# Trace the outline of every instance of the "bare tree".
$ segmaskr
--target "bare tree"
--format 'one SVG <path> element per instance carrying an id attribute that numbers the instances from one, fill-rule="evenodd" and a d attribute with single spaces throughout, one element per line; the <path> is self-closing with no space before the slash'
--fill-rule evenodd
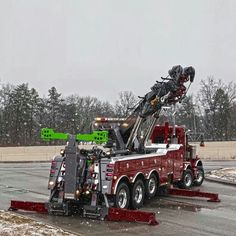
<path id="1" fill-rule="evenodd" d="M 115 109 L 116 115 L 119 117 L 127 117 L 132 111 L 132 110 L 137 103 L 138 101 L 134 94 L 130 91 L 124 91 L 119 93 L 119 98 L 116 102 Z"/>

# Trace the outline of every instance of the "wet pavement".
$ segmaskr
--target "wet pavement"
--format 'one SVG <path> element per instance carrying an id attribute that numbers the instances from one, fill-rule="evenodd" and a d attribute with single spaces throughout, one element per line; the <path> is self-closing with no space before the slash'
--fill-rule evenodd
<path id="1" fill-rule="evenodd" d="M 222 160 L 216 160 L 218 161 L 214 160 L 211 161 L 207 160 L 209 161 L 204 161 L 204 166 L 205 172 L 212 171 L 210 170 L 215 170 L 223 168 L 236 167 L 236 160 L 226 160 L 228 161 Z"/>
<path id="2" fill-rule="evenodd" d="M 167 196 L 158 197 L 146 203 L 142 210 L 156 212 L 156 217 L 160 224 L 156 226 L 150 226 L 138 223 L 116 222 L 105 222 L 101 221 L 84 219 L 77 216 L 69 217 L 43 215 L 32 213 L 20 213 L 30 217 L 74 232 L 80 235 L 121 235 L 158 235 L 235 235 L 236 229 L 236 187 L 206 181 L 200 188 L 203 191 L 219 193 L 221 203 L 216 203 L 208 202 L 204 199 L 192 199 L 185 197 Z M 4 164 L 0 163 L 0 209 L 8 209 L 11 199 L 20 200 L 43 201 L 47 201 L 48 197 L 47 183 L 50 163 L 32 163 Z M 236 161 L 228 162 L 223 162 L 205 162 L 205 170 L 215 170 L 216 166 L 225 167 L 236 166 Z"/>

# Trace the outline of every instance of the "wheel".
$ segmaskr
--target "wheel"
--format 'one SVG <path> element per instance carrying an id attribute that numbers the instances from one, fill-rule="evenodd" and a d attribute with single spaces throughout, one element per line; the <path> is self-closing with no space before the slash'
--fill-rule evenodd
<path id="1" fill-rule="evenodd" d="M 115 207 L 120 208 L 127 208 L 129 207 L 130 197 L 130 191 L 128 186 L 125 182 L 121 182 L 123 183 L 120 183 L 117 189 L 115 197 Z"/>
<path id="2" fill-rule="evenodd" d="M 182 179 L 179 184 L 178 186 L 181 188 L 185 189 L 189 189 L 192 186 L 193 182 L 193 175 L 191 170 L 190 169 L 186 169 L 183 173 Z"/>
<path id="3" fill-rule="evenodd" d="M 197 169 L 198 169 L 197 172 L 197 176 L 195 180 L 194 181 L 194 185 L 197 186 L 201 186 L 204 180 L 204 170 L 202 166 L 198 166 Z"/>
<path id="4" fill-rule="evenodd" d="M 150 176 L 150 177 L 146 182 L 146 187 L 145 185 L 146 190 L 146 194 L 148 198 L 152 198 L 156 195 L 158 188 L 158 181 L 156 176 L 153 172 Z"/>
<path id="5" fill-rule="evenodd" d="M 140 179 L 138 179 L 134 184 L 132 190 L 131 201 L 131 205 L 132 209 L 136 209 L 142 207 L 143 205 L 145 193 L 145 189 L 143 181 Z"/>

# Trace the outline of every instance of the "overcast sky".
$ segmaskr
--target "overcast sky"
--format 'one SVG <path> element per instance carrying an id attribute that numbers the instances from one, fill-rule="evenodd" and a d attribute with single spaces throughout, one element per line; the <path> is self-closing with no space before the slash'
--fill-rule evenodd
<path id="1" fill-rule="evenodd" d="M 49 0 L 0 0 L 0 79 L 2 83 L 8 83 L 19 84 L 25 82 L 39 91 L 40 95 L 45 94 L 50 87 L 54 86 L 65 95 L 74 94 L 95 96 L 104 100 L 115 101 L 119 91 L 130 90 L 137 95 L 145 94 L 160 76 L 166 76 L 169 68 L 177 64 L 184 66 L 192 65 L 196 70 L 196 80 L 191 91 L 199 90 L 199 81 L 210 75 L 228 82 L 234 80 L 236 83 L 236 0 L 175 0 L 171 1 L 145 0 Z"/>

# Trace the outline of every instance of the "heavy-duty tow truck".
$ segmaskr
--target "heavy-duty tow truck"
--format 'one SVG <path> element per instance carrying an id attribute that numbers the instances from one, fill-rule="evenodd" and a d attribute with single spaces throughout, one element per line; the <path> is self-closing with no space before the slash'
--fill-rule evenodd
<path id="1" fill-rule="evenodd" d="M 150 92 L 145 95 L 136 106 L 130 116 L 126 118 L 96 118 L 93 124 L 94 129 L 93 133 L 72 135 L 63 133 L 57 133 L 52 129 L 45 128 L 41 130 L 41 138 L 47 141 L 59 139 L 68 141 L 65 149 L 52 160 L 48 185 L 50 195 L 48 203 L 16 201 L 12 200 L 10 210 L 22 210 L 42 212 L 48 212 L 49 214 L 66 215 L 79 214 L 85 217 L 100 219 L 145 222 L 151 225 L 158 224 L 154 213 L 135 210 L 142 207 L 146 199 L 150 199 L 156 196 L 160 188 L 166 188 L 168 194 L 196 197 L 203 197 L 215 202 L 219 201 L 218 194 L 191 190 L 191 185 L 200 186 L 204 180 L 204 174 L 203 163 L 196 154 L 196 147 L 189 144 L 184 127 L 170 126 L 167 122 L 163 125 L 156 125 L 163 107 L 173 105 L 183 99 L 188 89 L 184 85 L 187 81 L 193 82 L 195 74 L 193 67 L 188 67 L 174 66 L 169 72 L 170 78 L 162 78 L 162 82 L 158 82 L 152 87 Z M 78 142 L 91 142 L 93 147 L 89 149 L 79 149 Z M 100 146 L 95 146 L 94 143 Z"/>

